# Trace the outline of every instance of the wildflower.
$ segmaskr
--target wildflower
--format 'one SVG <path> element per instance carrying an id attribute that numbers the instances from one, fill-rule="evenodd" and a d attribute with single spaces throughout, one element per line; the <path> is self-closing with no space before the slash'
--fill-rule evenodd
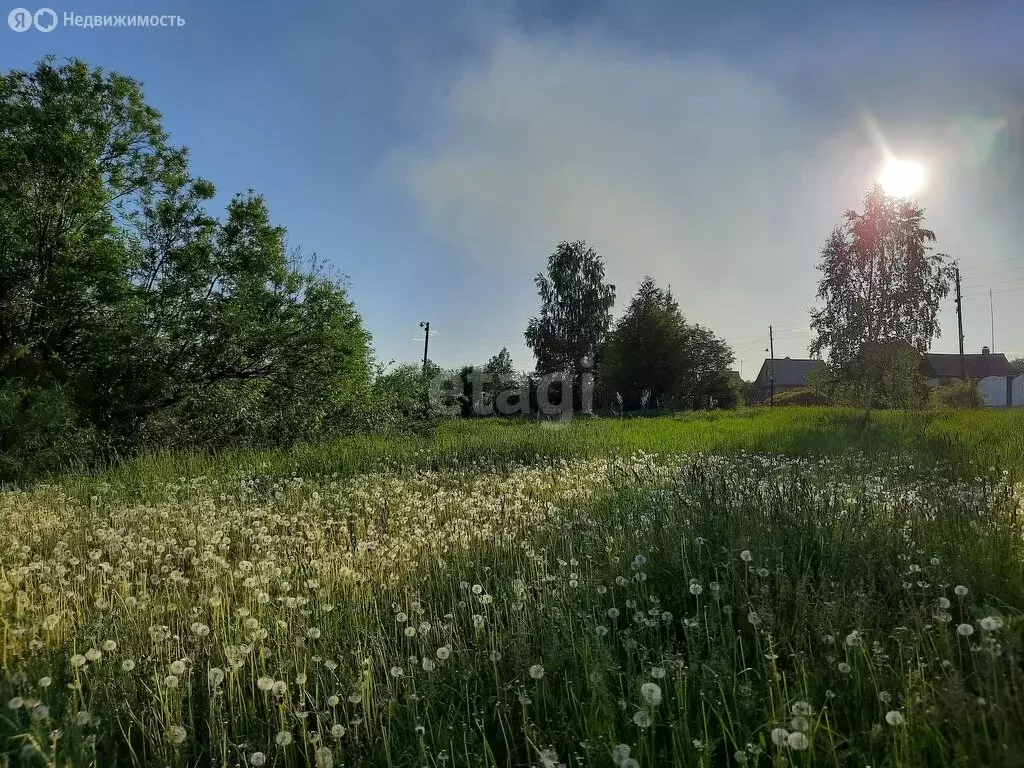
<path id="1" fill-rule="evenodd" d="M 184 661 L 178 660 L 171 663 L 170 668 L 170 672 L 175 675 L 180 676 L 185 672 L 186 666 Z"/>
<path id="2" fill-rule="evenodd" d="M 17 710 L 21 708 L 25 703 L 23 698 L 19 696 L 15 696 L 8 701 L 8 707 L 13 710 Z"/>
<path id="3" fill-rule="evenodd" d="M 957 633 L 964 637 L 969 637 L 974 633 L 974 629 L 972 625 L 967 623 L 963 623 L 957 626 Z"/>
<path id="4" fill-rule="evenodd" d="M 620 612 L 617 608 L 613 607 L 608 609 L 607 613 L 608 617 L 614 620 L 618 618 L 620 614 Z"/>
<path id="5" fill-rule="evenodd" d="M 657 679 L 662 679 L 666 676 L 666 671 L 664 667 L 656 666 L 651 669 L 650 673 L 652 678 Z"/>
<path id="6" fill-rule="evenodd" d="M 218 667 L 214 667 L 209 670 L 207 675 L 209 684 L 213 687 L 217 687 L 223 682 L 225 675 L 224 670 Z"/>
<path id="7" fill-rule="evenodd" d="M 631 749 L 627 744 L 620 744 L 613 748 L 611 756 L 614 763 L 621 766 L 622 762 L 630 757 Z"/>
<path id="8" fill-rule="evenodd" d="M 894 727 L 902 725 L 904 722 L 904 716 L 899 711 L 891 710 L 885 716 L 886 721 L 889 725 Z"/>
<path id="9" fill-rule="evenodd" d="M 650 716 L 646 711 L 638 710 L 634 714 L 632 719 L 635 725 L 640 728 L 647 728 L 652 724 L 652 720 Z"/>
<path id="10" fill-rule="evenodd" d="M 852 667 L 846 662 L 840 662 L 838 665 L 838 669 L 841 673 L 846 674 L 850 673 Z"/>
<path id="11" fill-rule="evenodd" d="M 95 648 L 90 648 L 84 654 L 87 661 L 91 662 L 95 662 L 100 660 L 102 656 L 101 651 Z"/>
<path id="12" fill-rule="evenodd" d="M 391 676 L 397 679 L 404 675 L 404 670 L 399 666 L 393 666 L 390 670 Z"/>
<path id="13" fill-rule="evenodd" d="M 990 616 L 981 619 L 980 624 L 981 628 L 986 631 L 989 632 L 995 631 L 999 629 L 1003 626 L 1003 622 L 1001 618 L 997 616 Z"/>
<path id="14" fill-rule="evenodd" d="M 330 695 L 327 700 L 327 704 L 331 707 L 336 707 L 340 702 L 340 698 L 336 695 Z"/>
<path id="15" fill-rule="evenodd" d="M 937 603 L 939 608 L 943 610 L 949 609 L 951 604 L 947 597 L 939 597 Z"/>
<path id="16" fill-rule="evenodd" d="M 283 681 L 274 681 L 272 688 L 272 691 L 275 695 L 280 697 L 285 695 L 287 691 L 287 684 Z"/>
<path id="17" fill-rule="evenodd" d="M 703 590 L 702 586 L 698 583 L 695 582 L 690 585 L 689 590 L 692 595 L 699 596 Z"/>
<path id="18" fill-rule="evenodd" d="M 405 636 L 409 638 L 414 637 L 417 633 L 416 627 L 411 626 L 407 626 L 403 631 Z"/>
<path id="19" fill-rule="evenodd" d="M 169 726 L 167 733 L 167 738 L 170 743 L 176 745 L 182 744 L 187 739 L 187 733 L 185 728 L 179 725 Z"/>
<path id="20" fill-rule="evenodd" d="M 803 716 L 809 716 L 812 712 L 812 707 L 807 701 L 795 701 L 791 709 L 794 715 Z"/>
<path id="21" fill-rule="evenodd" d="M 544 677 L 545 671 L 543 666 L 539 664 L 534 664 L 529 669 L 529 673 L 531 677 L 536 680 L 539 680 Z"/>
<path id="22" fill-rule="evenodd" d="M 482 586 L 478 584 L 474 584 L 471 589 L 472 593 L 476 595 L 480 595 L 483 591 Z"/>
<path id="23" fill-rule="evenodd" d="M 805 733 L 797 731 L 798 732 L 793 732 L 788 735 L 788 744 L 791 749 L 799 751 L 807 750 L 809 743 L 809 739 Z"/>
<path id="24" fill-rule="evenodd" d="M 785 728 L 777 727 L 772 730 L 770 735 L 773 743 L 777 746 L 783 746 L 788 744 L 789 733 Z"/>
<path id="25" fill-rule="evenodd" d="M 795 716 L 790 722 L 790 726 L 793 731 L 802 733 L 807 732 L 810 728 L 810 724 L 807 718 L 802 716 Z"/>
<path id="26" fill-rule="evenodd" d="M 969 590 L 966 586 L 962 585 L 955 586 L 954 593 L 959 597 L 963 597 L 967 595 Z"/>
<path id="27" fill-rule="evenodd" d="M 306 634 L 309 639 L 314 640 L 321 638 L 321 630 L 315 627 L 311 627 L 307 629 Z"/>
<path id="28" fill-rule="evenodd" d="M 740 554 L 740 559 L 743 561 L 748 563 L 752 561 L 753 558 L 751 552 L 748 550 L 743 550 Z"/>
<path id="29" fill-rule="evenodd" d="M 332 737 L 339 739 L 343 737 L 346 731 L 343 725 L 337 723 L 331 726 L 330 732 Z"/>
<path id="30" fill-rule="evenodd" d="M 435 663 L 431 658 L 424 657 L 421 663 L 422 669 L 427 672 L 432 672 L 436 667 Z"/>
<path id="31" fill-rule="evenodd" d="M 166 688 L 171 689 L 175 689 L 178 687 L 179 679 L 176 675 L 167 675 L 163 681 Z"/>
<path id="32" fill-rule="evenodd" d="M 116 649 L 117 645 L 116 641 L 109 639 L 103 642 L 101 648 L 106 652 L 112 652 Z"/>
<path id="33" fill-rule="evenodd" d="M 333 753 L 328 747 L 318 747 L 314 753 L 316 768 L 333 768 Z"/>
<path id="34" fill-rule="evenodd" d="M 754 611 L 750 611 L 747 616 L 748 622 L 752 625 L 756 626 L 760 622 L 760 618 L 758 614 Z"/>
<path id="35" fill-rule="evenodd" d="M 44 688 L 49 687 L 52 683 L 52 678 L 48 676 L 43 676 L 45 677 L 40 678 L 38 682 L 39 687 Z"/>
<path id="36" fill-rule="evenodd" d="M 279 731 L 275 737 L 275 741 L 278 746 L 285 747 L 291 744 L 293 740 L 292 734 L 288 731 Z"/>
<path id="37" fill-rule="evenodd" d="M 273 688 L 274 682 L 273 678 L 266 676 L 260 676 L 256 682 L 257 688 L 262 691 L 267 692 Z"/>
<path id="38" fill-rule="evenodd" d="M 855 630 L 846 635 L 845 642 L 848 647 L 856 647 L 862 643 L 862 639 L 859 633 Z"/>
<path id="39" fill-rule="evenodd" d="M 490 660 L 493 662 L 497 662 L 501 660 L 502 656 L 501 652 L 497 650 L 492 650 L 489 655 Z"/>
<path id="40" fill-rule="evenodd" d="M 661 702 L 662 696 L 661 688 L 655 683 L 651 682 L 646 682 L 641 687 L 641 694 L 646 703 L 651 706 L 656 706 Z"/>
<path id="41" fill-rule="evenodd" d="M 265 754 L 259 751 L 252 753 L 249 757 L 249 764 L 255 768 L 259 768 L 265 765 L 266 759 Z"/>
<path id="42" fill-rule="evenodd" d="M 437 649 L 436 654 L 438 659 L 443 661 L 448 659 L 451 653 L 451 649 L 447 646 L 442 646 Z"/>
<path id="43" fill-rule="evenodd" d="M 34 721 L 42 721 L 49 717 L 49 707 L 43 704 L 40 704 L 31 710 L 31 716 Z"/>
<path id="44" fill-rule="evenodd" d="M 70 658 L 70 663 L 73 668 L 78 668 L 83 667 L 86 663 L 86 657 L 80 654 L 75 654 Z"/>
<path id="45" fill-rule="evenodd" d="M 135 661 L 132 659 L 126 659 L 122 661 L 121 667 L 124 672 L 130 672 L 134 670 L 135 666 Z"/>

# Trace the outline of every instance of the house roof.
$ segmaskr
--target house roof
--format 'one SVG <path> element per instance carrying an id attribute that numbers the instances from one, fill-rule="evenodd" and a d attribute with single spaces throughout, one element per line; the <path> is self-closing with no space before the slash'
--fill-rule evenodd
<path id="1" fill-rule="evenodd" d="M 771 378 L 770 372 L 774 365 L 774 377 L 776 386 L 803 386 L 807 384 L 806 375 L 812 371 L 824 367 L 825 363 L 819 359 L 774 358 L 765 360 L 758 375 L 758 382 L 767 385 Z"/>
<path id="2" fill-rule="evenodd" d="M 964 354 L 964 361 L 968 378 L 980 379 L 990 376 L 1009 376 L 1013 373 L 1008 360 L 1004 354 L 990 353 L 986 354 Z M 960 354 L 932 353 L 926 353 L 922 356 L 935 377 L 948 377 L 959 378 L 961 374 Z"/>

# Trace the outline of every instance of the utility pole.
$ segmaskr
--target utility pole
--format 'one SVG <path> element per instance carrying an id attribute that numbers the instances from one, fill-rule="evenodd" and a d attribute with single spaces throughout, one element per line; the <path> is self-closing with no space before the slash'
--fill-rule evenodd
<path id="1" fill-rule="evenodd" d="M 428 359 L 428 349 L 430 329 L 430 323 L 427 321 L 420 321 L 419 326 L 425 330 L 423 361 L 423 375 L 426 376 Z"/>
<path id="2" fill-rule="evenodd" d="M 774 401 L 775 378 L 774 373 L 774 356 L 773 333 L 772 325 L 769 326 L 770 344 L 770 407 L 773 407 Z"/>
<path id="3" fill-rule="evenodd" d="M 956 303 L 958 323 L 959 341 L 959 352 L 961 375 L 962 380 L 967 381 L 965 358 L 964 355 L 964 340 L 962 316 L 962 311 L 961 280 L 958 266 L 955 270 Z"/>
<path id="4" fill-rule="evenodd" d="M 991 339 L 990 352 L 994 354 L 996 350 L 995 351 L 994 336 L 994 311 L 992 299 L 992 291 L 991 287 L 989 291 L 990 297 L 990 312 L 991 334 Z"/>

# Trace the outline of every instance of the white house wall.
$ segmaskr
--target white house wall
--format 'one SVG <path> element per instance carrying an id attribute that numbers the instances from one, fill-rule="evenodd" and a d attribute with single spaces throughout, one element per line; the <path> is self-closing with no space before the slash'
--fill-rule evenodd
<path id="1" fill-rule="evenodd" d="M 1015 378 L 1012 383 L 1012 405 L 1018 407 L 1024 407 L 1024 374 Z"/>
<path id="2" fill-rule="evenodd" d="M 980 393 L 986 406 L 993 407 L 1007 407 L 1007 381 L 1006 377 L 1001 377 L 991 376 L 980 380 L 978 385 Z"/>

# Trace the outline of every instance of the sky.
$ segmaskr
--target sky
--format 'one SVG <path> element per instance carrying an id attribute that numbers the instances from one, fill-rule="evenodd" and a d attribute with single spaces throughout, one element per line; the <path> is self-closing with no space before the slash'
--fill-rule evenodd
<path id="1" fill-rule="evenodd" d="M 346 280 L 382 363 L 416 361 L 422 357 L 421 321 L 431 321 L 430 357 L 443 366 L 482 363 L 506 345 L 519 369 L 534 367 L 522 333 L 539 306 L 534 278 L 559 240 L 585 240 L 597 249 L 617 290 L 616 315 L 621 314 L 646 273 L 672 290 L 688 320 L 708 327 L 731 343 L 744 378 L 753 379 L 766 355 L 769 324 L 775 329 L 775 356 L 806 357 L 821 246 L 846 209 L 857 208 L 888 152 L 922 163 L 926 180 L 918 195 L 939 250 L 958 260 L 963 278 L 965 351 L 976 352 L 993 341 L 995 351 L 1024 357 L 1024 5 L 1016 0 L 680 3 L 667 0 L 588 2 L 565 0 L 271 2 L 179 1 L 53 3 L 57 14 L 177 14 L 183 27 L 85 29 L 60 25 L 51 32 L 0 30 L 0 67 L 30 69 L 41 56 L 75 57 L 141 80 L 148 101 L 162 112 L 173 142 L 190 148 L 193 172 L 216 183 L 220 211 L 233 194 L 251 188 L 266 196 L 274 221 L 288 229 L 290 244 L 316 255 Z M 944 303 L 933 351 L 957 352 L 956 317 L 952 297 Z"/>

